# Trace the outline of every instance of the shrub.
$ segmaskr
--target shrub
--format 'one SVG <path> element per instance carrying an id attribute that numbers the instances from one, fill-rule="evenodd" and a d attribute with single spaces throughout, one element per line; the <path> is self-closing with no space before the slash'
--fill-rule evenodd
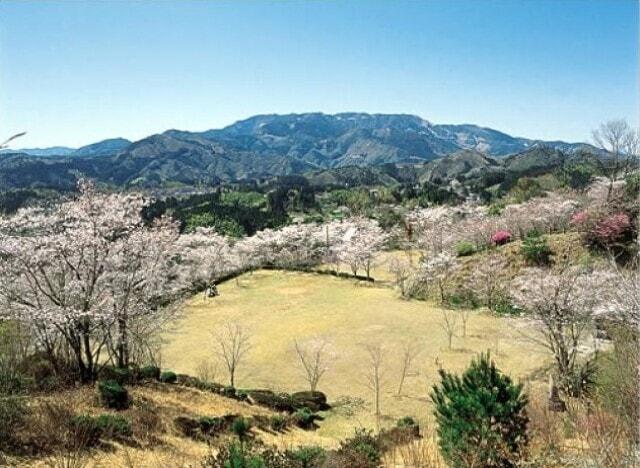
<path id="1" fill-rule="evenodd" d="M 112 380 L 98 381 L 98 391 L 102 405 L 108 408 L 119 409 L 125 409 L 129 407 L 130 401 L 128 391 L 121 385 L 117 382 Z"/>
<path id="2" fill-rule="evenodd" d="M 250 420 L 242 417 L 237 417 L 239 418 L 234 419 L 231 425 L 231 430 L 241 441 L 245 440 L 249 433 L 251 428 L 251 424 Z"/>
<path id="3" fill-rule="evenodd" d="M 456 252 L 459 257 L 468 256 L 473 254 L 477 251 L 475 245 L 471 243 L 466 241 L 461 241 L 463 242 L 459 242 L 456 246 Z"/>
<path id="4" fill-rule="evenodd" d="M 364 429 L 357 429 L 354 436 L 345 440 L 341 441 L 340 446 L 336 452 L 339 458 L 337 466 L 345 466 L 363 468 L 371 468 L 378 467 L 381 462 L 381 451 L 378 438 L 374 436 L 372 432 Z"/>
<path id="5" fill-rule="evenodd" d="M 460 288 L 455 291 L 446 295 L 445 300 L 446 303 L 449 307 L 456 308 L 477 309 L 481 305 L 481 301 L 475 293 L 471 289 L 465 288 Z"/>
<path id="6" fill-rule="evenodd" d="M 503 203 L 495 203 L 491 205 L 490 205 L 486 213 L 490 216 L 499 216 L 505 208 L 505 204 Z"/>
<path id="7" fill-rule="evenodd" d="M 503 293 L 496 296 L 492 308 L 493 312 L 501 316 L 513 316 L 520 315 L 522 311 L 517 307 L 513 303 L 508 295 Z"/>
<path id="8" fill-rule="evenodd" d="M 308 429 L 314 426 L 314 421 L 317 419 L 317 415 L 308 408 L 304 407 L 299 409 L 295 412 L 293 416 L 296 423 L 300 428 Z"/>
<path id="9" fill-rule="evenodd" d="M 300 468 L 300 463 L 292 459 L 288 452 L 281 452 L 274 448 L 265 447 L 255 444 L 240 444 L 233 442 L 220 448 L 215 455 L 211 455 L 205 458 L 202 464 L 203 468 Z M 320 465 L 310 464 L 308 466 L 310 468 Z"/>
<path id="10" fill-rule="evenodd" d="M 552 252 L 545 238 L 536 231 L 532 231 L 526 235 L 521 245 L 520 252 L 528 264 L 539 265 L 544 265 L 548 264 L 550 260 L 550 256 Z"/>
<path id="11" fill-rule="evenodd" d="M 159 380 L 164 383 L 175 383 L 177 380 L 177 376 L 174 372 L 170 371 L 165 371 L 160 374 Z"/>
<path id="12" fill-rule="evenodd" d="M 9 452 L 20 448 L 20 442 L 17 437 L 19 430 L 24 426 L 26 417 L 30 413 L 23 400 L 18 397 L 12 396 L 0 396 L 0 452 L 5 451 Z"/>
<path id="13" fill-rule="evenodd" d="M 576 398 L 588 397 L 592 395 L 596 384 L 597 376 L 597 371 L 595 363 L 593 360 L 588 360 L 580 365 L 577 365 L 570 375 L 567 376 L 564 386 L 568 394 Z"/>
<path id="14" fill-rule="evenodd" d="M 320 467 L 326 458 L 326 452 L 323 448 L 316 446 L 303 446 L 287 452 L 287 457 L 297 462 L 302 468 Z"/>
<path id="15" fill-rule="evenodd" d="M 440 369 L 441 383 L 434 386 L 431 397 L 435 405 L 435 414 L 438 425 L 439 446 L 443 456 L 453 467 L 481 466 L 486 467 L 515 467 L 527 442 L 526 432 L 528 420 L 526 413 L 527 398 L 522 392 L 522 386 L 513 384 L 510 378 L 499 371 L 487 354 L 475 359 L 461 377 Z"/>
<path id="16" fill-rule="evenodd" d="M 632 224 L 629 215 L 625 213 L 617 213 L 615 214 L 607 215 L 597 220 L 587 233 L 587 239 L 590 244 L 597 247 L 606 248 L 610 248 L 631 240 Z"/>
<path id="17" fill-rule="evenodd" d="M 490 239 L 492 244 L 497 246 L 499 245 L 503 245 L 511 241 L 512 237 L 512 235 L 509 231 L 503 230 L 498 230 L 492 235 Z"/>
<path id="18" fill-rule="evenodd" d="M 132 430 L 130 422 L 122 416 L 107 414 L 102 414 L 96 417 L 85 415 L 77 416 L 72 419 L 71 424 L 75 434 L 83 439 L 83 442 L 88 446 L 96 446 L 101 438 L 108 439 L 122 440 L 132 435 Z"/>
<path id="19" fill-rule="evenodd" d="M 411 427 L 419 426 L 418 425 L 417 421 L 413 418 L 409 416 L 406 416 L 398 420 L 396 426 L 400 428 Z"/>
<path id="20" fill-rule="evenodd" d="M 572 225 L 578 228 L 580 228 L 586 225 L 586 224 L 589 220 L 589 214 L 588 212 L 583 210 L 575 213 L 571 216 L 570 223 Z"/>
<path id="21" fill-rule="evenodd" d="M 159 367 L 151 365 L 141 367 L 138 371 L 138 375 L 140 379 L 158 380 L 160 379 L 161 371 Z"/>
<path id="22" fill-rule="evenodd" d="M 230 386 L 224 386 L 221 391 L 221 395 L 232 398 L 235 398 L 236 396 L 236 390 L 234 387 Z"/>
<path id="23" fill-rule="evenodd" d="M 273 415 L 269 420 L 269 424 L 271 429 L 277 432 L 281 432 L 282 431 L 286 428 L 287 424 L 287 420 L 284 416 L 280 415 Z"/>
<path id="24" fill-rule="evenodd" d="M 105 366 L 99 373 L 99 379 L 107 381 L 114 381 L 121 385 L 131 382 L 132 378 L 132 374 L 129 368 L 122 368 L 111 366 Z"/>
<path id="25" fill-rule="evenodd" d="M 637 200 L 640 193 L 640 172 L 636 172 L 628 175 L 625 179 L 626 184 L 625 187 L 625 193 L 627 197 L 634 201 Z"/>
<path id="26" fill-rule="evenodd" d="M 198 419 L 201 431 L 205 433 L 216 432 L 220 430 L 224 425 L 224 420 L 219 417 L 209 417 L 205 416 Z"/>

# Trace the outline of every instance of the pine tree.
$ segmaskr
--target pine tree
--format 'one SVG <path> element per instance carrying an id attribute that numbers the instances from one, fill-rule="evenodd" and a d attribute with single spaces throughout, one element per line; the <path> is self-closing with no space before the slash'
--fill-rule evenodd
<path id="1" fill-rule="evenodd" d="M 441 383 L 434 386 L 431 397 L 435 405 L 435 414 L 437 423 L 440 449 L 444 458 L 454 467 L 480 466 L 485 467 L 514 467 L 527 442 L 526 430 L 528 419 L 526 412 L 527 399 L 520 384 L 514 384 L 510 378 L 499 371 L 487 352 L 472 361 L 468 369 L 460 376 L 440 370 Z"/>

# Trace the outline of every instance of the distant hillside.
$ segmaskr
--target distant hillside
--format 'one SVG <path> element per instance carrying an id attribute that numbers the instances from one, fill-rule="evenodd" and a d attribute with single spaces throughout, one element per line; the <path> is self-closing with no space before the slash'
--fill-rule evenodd
<path id="1" fill-rule="evenodd" d="M 79 148 L 72 153 L 73 156 L 109 156 L 117 153 L 130 145 L 132 141 L 122 138 L 114 138 L 105 140 Z"/>
<path id="2" fill-rule="evenodd" d="M 317 171 L 313 178 L 339 184 L 344 183 L 343 179 L 382 177 L 381 183 L 388 182 L 388 177 L 418 176 L 422 179 L 447 178 L 456 173 L 500 170 L 500 164 L 489 157 L 507 157 L 506 161 L 520 153 L 543 148 L 551 152 L 559 150 L 570 154 L 589 146 L 580 143 L 546 142 L 510 136 L 498 131 L 473 125 L 435 125 L 414 115 L 346 113 L 333 115 L 311 113 L 282 115 L 261 115 L 237 122 L 223 129 L 198 132 L 172 130 L 133 142 L 120 138 L 110 139 L 74 150 L 68 149 L 44 149 L 41 158 L 25 151 L 0 154 L 0 189 L 36 186 L 59 188 L 73 186 L 77 177 L 86 176 L 119 186 L 137 186 L 152 187 L 175 184 L 193 185 L 264 178 Z M 392 174 L 373 175 L 377 171 L 359 171 L 349 168 L 350 174 L 330 172 L 338 168 L 355 167 L 403 166 Z M 458 155 L 442 164 L 426 165 L 426 172 L 406 168 L 435 161 L 449 155 Z M 519 160 L 513 159 L 514 168 Z"/>

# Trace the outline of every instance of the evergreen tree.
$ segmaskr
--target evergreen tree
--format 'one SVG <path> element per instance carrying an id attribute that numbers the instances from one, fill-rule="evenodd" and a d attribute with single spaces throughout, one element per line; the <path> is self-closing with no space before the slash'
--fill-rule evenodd
<path id="1" fill-rule="evenodd" d="M 454 467 L 480 466 L 485 467 L 514 467 L 527 442 L 526 430 L 528 421 L 526 410 L 527 398 L 522 391 L 522 386 L 514 384 L 510 378 L 499 371 L 487 353 L 480 356 L 472 361 L 468 369 L 460 376 L 440 370 L 441 383 L 434 386 L 431 397 L 435 405 L 435 414 L 438 425 L 439 444 L 443 457 Z"/>

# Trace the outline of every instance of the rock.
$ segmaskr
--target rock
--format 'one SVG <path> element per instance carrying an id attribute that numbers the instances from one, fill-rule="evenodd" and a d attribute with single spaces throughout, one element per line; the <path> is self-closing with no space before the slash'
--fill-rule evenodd
<path id="1" fill-rule="evenodd" d="M 268 390 L 250 390 L 246 392 L 248 401 L 252 404 L 264 406 L 277 411 L 283 411 L 291 413 L 296 410 L 291 401 L 290 396 L 286 394 L 280 395 Z"/>
<path id="2" fill-rule="evenodd" d="M 190 438 L 197 439 L 200 433 L 200 425 L 199 421 L 193 418 L 188 417 L 184 416 L 177 416 L 173 421 L 176 426 L 183 435 Z"/>
<path id="3" fill-rule="evenodd" d="M 321 411 L 325 411 L 331 408 L 327 403 L 327 398 L 324 393 L 317 391 L 303 391 L 291 394 L 291 400 L 295 409 L 299 409 L 305 407 L 309 408 L 312 412 Z"/>

